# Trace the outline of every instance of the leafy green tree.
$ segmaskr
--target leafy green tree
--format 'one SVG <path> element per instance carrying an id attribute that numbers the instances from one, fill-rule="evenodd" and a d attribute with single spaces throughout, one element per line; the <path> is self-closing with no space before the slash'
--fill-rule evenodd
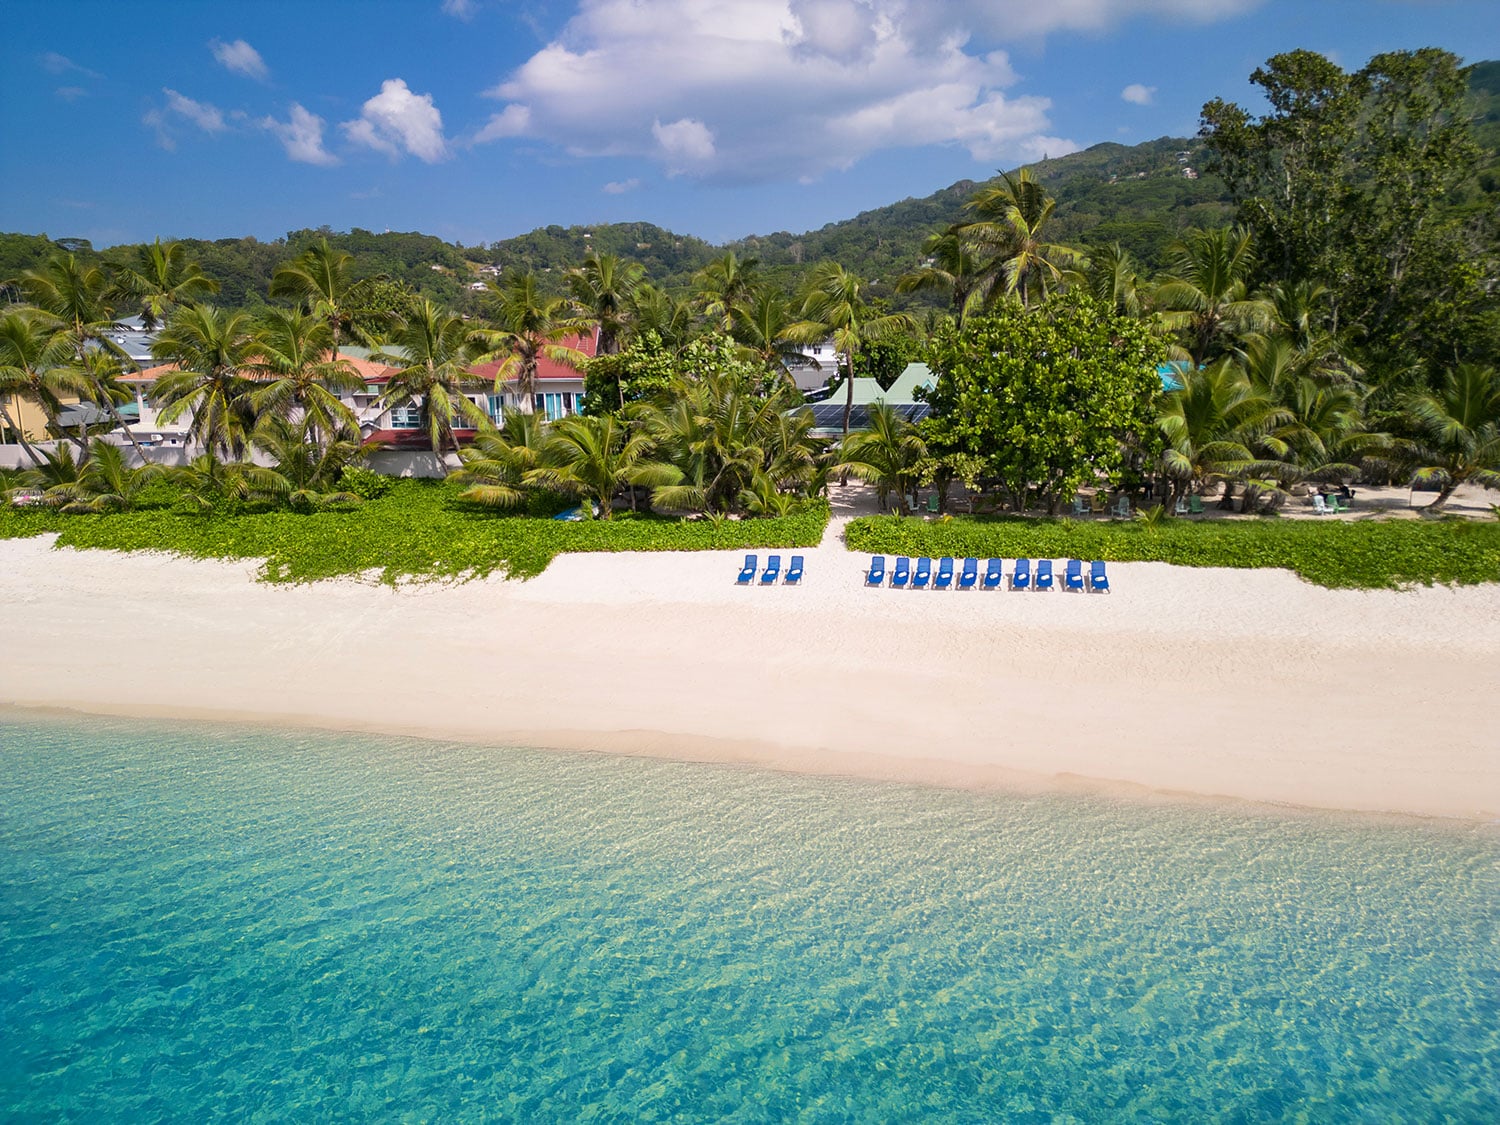
<path id="1" fill-rule="evenodd" d="M 882 509 L 886 504 L 888 495 L 894 491 L 901 514 L 909 514 L 908 497 L 919 477 L 928 449 L 917 428 L 896 408 L 878 401 L 868 408 L 869 428 L 849 434 L 835 450 L 833 472 L 845 471 L 876 486 Z"/>
<path id="2" fill-rule="evenodd" d="M 704 316 L 715 331 L 730 333 L 734 326 L 736 310 L 748 305 L 758 285 L 758 260 L 754 258 L 740 259 L 732 250 L 711 262 L 696 274 L 694 280 L 696 302 L 701 308 Z"/>
<path id="3" fill-rule="evenodd" d="M 1418 437 L 1402 443 L 1400 450 L 1404 460 L 1414 469 L 1414 480 L 1439 486 L 1439 495 L 1430 507 L 1438 510 L 1459 486 L 1471 483 L 1490 489 L 1500 489 L 1500 374 L 1493 368 L 1461 363 L 1446 373 L 1439 387 L 1434 392 L 1413 395 L 1407 403 L 1407 415 Z"/>
<path id="4" fill-rule="evenodd" d="M 618 352 L 631 327 L 631 296 L 644 279 L 644 269 L 637 263 L 625 261 L 614 255 L 590 252 L 581 266 L 569 271 L 567 278 L 577 316 L 596 324 L 598 332 L 597 355 L 612 355 Z"/>
<path id="5" fill-rule="evenodd" d="M 258 357 L 250 366 L 260 379 L 248 397 L 256 415 L 272 414 L 283 418 L 300 417 L 306 439 L 321 448 L 341 433 L 358 433 L 358 419 L 336 392 L 362 389 L 364 381 L 347 362 L 333 357 L 332 328 L 326 320 L 297 308 L 271 308 L 264 311 L 256 327 L 254 341 Z"/>
<path id="6" fill-rule="evenodd" d="M 1258 470 L 1264 475 L 1269 470 L 1253 447 L 1272 429 L 1291 420 L 1290 414 L 1265 391 L 1252 383 L 1232 357 L 1225 357 L 1205 367 L 1181 371 L 1182 388 L 1163 395 L 1157 423 L 1166 445 L 1161 455 L 1161 468 L 1173 487 L 1166 510 L 1173 510 L 1176 501 L 1190 490 L 1199 491 L 1210 482 L 1239 480 Z M 1225 504 L 1231 499 L 1226 490 Z"/>
<path id="7" fill-rule="evenodd" d="M 254 323 L 248 314 L 203 304 L 179 307 L 153 345 L 152 352 L 159 359 L 176 364 L 177 369 L 158 378 L 152 394 L 162 404 L 158 418 L 169 424 L 190 412 L 190 433 L 205 449 L 236 460 L 244 453 L 254 418 L 248 394 L 253 386 L 244 374 L 254 359 Z"/>
<path id="8" fill-rule="evenodd" d="M 985 274 L 973 239 L 968 236 L 962 224 L 956 224 L 928 238 L 922 249 L 924 265 L 901 276 L 896 283 L 897 293 L 935 292 L 946 297 L 951 305 L 953 314 L 960 324 L 966 316 L 981 309 L 988 295 Z"/>
<path id="9" fill-rule="evenodd" d="M 347 252 L 333 248 L 326 237 L 321 237 L 292 262 L 282 266 L 275 271 L 269 289 L 272 297 L 288 297 L 301 303 L 308 313 L 325 321 L 329 327 L 333 359 L 337 360 L 341 332 L 351 294 L 353 256 Z"/>
<path id="10" fill-rule="evenodd" d="M 1083 289 L 1117 315 L 1138 318 L 1146 313 L 1146 285 L 1134 256 L 1115 242 L 1091 252 L 1086 260 L 1079 261 L 1063 275 L 1069 287 Z"/>
<path id="11" fill-rule="evenodd" d="M 504 357 L 495 377 L 494 389 L 498 394 L 506 384 L 513 382 L 521 413 L 532 413 L 539 361 L 542 357 L 580 369 L 587 358 L 583 352 L 563 341 L 580 332 L 580 323 L 568 315 L 566 301 L 562 298 L 542 296 L 538 291 L 535 276 L 530 272 L 511 276 L 501 287 L 491 287 L 495 298 L 490 313 L 494 330 L 488 342 L 493 353 Z"/>
<path id="12" fill-rule="evenodd" d="M 35 467 L 43 462 L 5 406 L 5 399 L 14 396 L 30 400 L 43 412 L 49 434 L 63 436 L 57 420 L 62 408 L 61 395 L 83 393 L 86 389 L 86 381 L 78 369 L 72 366 L 74 355 L 70 340 L 58 331 L 55 319 L 25 308 L 0 315 L 0 411 L 8 428 L 14 433 Z"/>
<path id="13" fill-rule="evenodd" d="M 922 424 L 925 440 L 935 455 L 960 454 L 981 460 L 1002 481 L 1019 511 L 1034 492 L 1053 512 L 1083 484 L 1120 479 L 1130 445 L 1149 444 L 1161 385 L 1155 369 L 1165 355 L 1162 342 L 1140 321 L 1116 316 L 1092 299 L 1080 294 L 1056 298 L 1031 311 L 1010 305 L 940 330 L 929 348 L 929 362 L 938 378 L 929 396 L 933 415 Z"/>
<path id="14" fill-rule="evenodd" d="M 378 402 L 386 409 L 414 404 L 418 407 L 420 427 L 428 437 L 435 455 L 441 460 L 449 449 L 460 452 L 455 432 L 457 422 L 466 422 L 481 430 L 491 427 L 487 414 L 464 393 L 479 386 L 468 370 L 485 351 L 487 346 L 483 331 L 466 323 L 462 318 L 424 300 L 418 303 L 407 317 L 397 320 L 392 335 L 393 352 L 382 358 L 404 365 L 391 377 Z"/>
<path id="15" fill-rule="evenodd" d="M 667 348 L 677 350 L 687 345 L 698 335 L 701 329 L 690 303 L 651 283 L 642 283 L 633 292 L 630 299 L 632 339 L 648 332 L 654 332 Z"/>
<path id="16" fill-rule="evenodd" d="M 120 271 L 114 279 L 114 291 L 123 298 L 136 304 L 143 325 L 149 332 L 164 322 L 176 307 L 211 297 L 219 291 L 220 284 L 204 275 L 200 265 L 188 257 L 186 246 L 176 241 L 164 243 L 158 238 L 151 243 L 136 247 L 135 264 Z"/>
<path id="17" fill-rule="evenodd" d="M 651 440 L 614 417 L 608 415 L 596 417 L 571 416 L 549 424 L 543 462 L 527 475 L 527 482 L 570 492 L 597 502 L 600 518 L 611 519 L 613 494 L 627 486 L 664 487 L 676 482 L 680 474 L 673 466 L 651 459 Z"/>
<path id="18" fill-rule="evenodd" d="M 732 309 L 732 324 L 730 332 L 733 339 L 750 352 L 768 369 L 789 376 L 789 365 L 810 363 L 813 358 L 803 350 L 803 345 L 793 340 L 790 335 L 795 320 L 791 305 L 777 288 L 767 283 L 755 288 L 745 301 Z"/>

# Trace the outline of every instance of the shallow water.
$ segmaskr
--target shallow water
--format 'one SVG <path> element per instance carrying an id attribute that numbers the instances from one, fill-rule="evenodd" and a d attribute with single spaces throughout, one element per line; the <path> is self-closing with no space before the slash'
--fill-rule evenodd
<path id="1" fill-rule="evenodd" d="M 1395 1121 L 1500 1120 L 1500 842 L 1493 828 L 967 792 L 803 777 L 708 765 L 347 736 L 8 716 L 0 725 L 0 1112 L 14 1118 L 310 1120 L 336 1116 L 517 1120 Z"/>

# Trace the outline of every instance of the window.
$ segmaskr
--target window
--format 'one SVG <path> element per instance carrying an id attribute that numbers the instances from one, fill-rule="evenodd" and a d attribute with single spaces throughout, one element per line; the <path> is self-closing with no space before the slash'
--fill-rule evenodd
<path id="1" fill-rule="evenodd" d="M 392 429 L 405 430 L 414 430 L 420 428 L 420 411 L 416 406 L 393 407 L 390 417 L 390 425 Z"/>
<path id="2" fill-rule="evenodd" d="M 544 413 L 548 421 L 555 421 L 565 416 L 567 412 L 567 400 L 573 396 L 561 393 L 547 393 L 536 396 L 536 406 L 539 412 Z"/>
<path id="3" fill-rule="evenodd" d="M 492 394 L 487 396 L 488 415 L 497 426 L 503 423 L 503 412 L 505 395 Z"/>

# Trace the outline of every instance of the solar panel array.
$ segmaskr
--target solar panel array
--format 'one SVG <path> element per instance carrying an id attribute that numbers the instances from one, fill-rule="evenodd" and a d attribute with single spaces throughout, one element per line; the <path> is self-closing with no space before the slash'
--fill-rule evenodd
<path id="1" fill-rule="evenodd" d="M 843 418 L 844 405 L 840 403 L 825 402 L 812 404 L 809 408 L 813 411 L 815 428 L 842 430 Z M 895 405 L 895 409 L 910 422 L 918 422 L 930 414 L 931 406 L 925 403 Z M 850 429 L 868 428 L 868 408 L 864 405 L 855 405 L 852 410 L 850 421 Z"/>

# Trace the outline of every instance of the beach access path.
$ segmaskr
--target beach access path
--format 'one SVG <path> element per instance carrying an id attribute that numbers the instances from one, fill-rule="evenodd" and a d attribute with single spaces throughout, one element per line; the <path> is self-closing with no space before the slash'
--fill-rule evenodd
<path id="1" fill-rule="evenodd" d="M 1078 788 L 1492 820 L 1500 816 L 1500 586 L 1340 592 L 1309 585 L 1287 571 L 1178 568 L 1156 563 L 1111 564 L 1112 595 L 871 589 L 862 584 L 867 557 L 844 550 L 839 533 L 852 508 L 835 487 L 835 519 L 823 544 L 808 551 L 802 586 L 735 586 L 742 552 L 561 555 L 535 580 L 389 586 L 345 580 L 290 587 L 255 582 L 257 563 L 52 549 L 53 536 L 0 542 L 0 704 L 140 716 L 230 720 L 748 763 L 807 772 L 1025 790 Z"/>

